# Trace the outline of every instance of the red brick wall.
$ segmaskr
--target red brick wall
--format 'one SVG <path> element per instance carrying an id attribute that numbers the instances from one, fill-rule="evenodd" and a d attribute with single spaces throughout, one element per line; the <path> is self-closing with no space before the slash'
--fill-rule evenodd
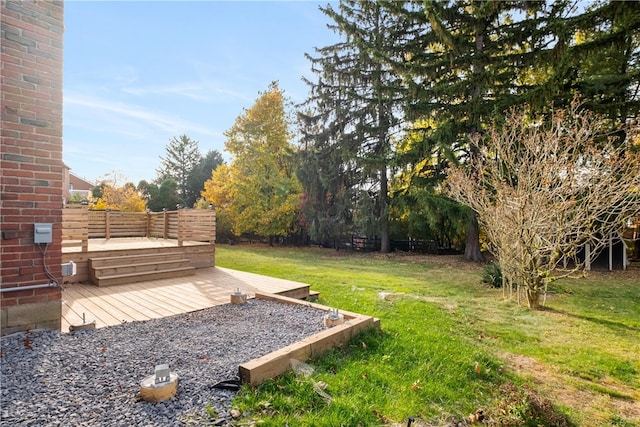
<path id="1" fill-rule="evenodd" d="M 53 243 L 46 247 L 45 265 L 58 282 L 62 284 L 61 269 L 61 233 L 63 180 L 62 137 L 63 7 L 63 1 L 1 0 L 0 13 L 2 26 L 0 36 L 0 107 L 1 111 L 0 136 L 0 287 L 5 288 L 49 283 L 41 250 L 44 246 L 35 245 L 33 223 L 53 223 Z M 0 298 L 2 313 L 2 334 L 29 328 L 59 326 L 61 290 L 57 287 L 20 291 L 2 292 Z"/>

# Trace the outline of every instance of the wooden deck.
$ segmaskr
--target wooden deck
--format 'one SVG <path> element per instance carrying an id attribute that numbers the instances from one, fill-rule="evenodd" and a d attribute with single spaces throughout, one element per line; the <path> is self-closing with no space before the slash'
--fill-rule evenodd
<path id="1" fill-rule="evenodd" d="M 63 294 L 61 331 L 69 332 L 69 326 L 82 324 L 84 314 L 87 323 L 95 320 L 97 328 L 129 322 L 146 320 L 195 311 L 230 302 L 230 296 L 237 288 L 252 298 L 256 292 L 288 295 L 291 296 L 303 289 L 308 292 L 309 285 L 302 283 L 279 279 L 217 267 L 197 269 L 196 275 L 180 278 L 164 279 L 119 286 L 99 287 L 93 285 L 76 283 L 64 285 Z"/>
<path id="2" fill-rule="evenodd" d="M 174 239 L 150 238 L 140 237 L 134 237 L 130 238 L 113 238 L 109 239 L 99 238 L 93 238 L 88 240 L 88 252 L 123 251 L 134 249 L 149 248 L 174 247 L 178 247 L 178 241 Z M 62 253 L 79 253 L 83 251 L 80 246 L 63 246 Z M 203 245 L 208 243 L 189 241 L 184 241 L 183 246 Z"/>

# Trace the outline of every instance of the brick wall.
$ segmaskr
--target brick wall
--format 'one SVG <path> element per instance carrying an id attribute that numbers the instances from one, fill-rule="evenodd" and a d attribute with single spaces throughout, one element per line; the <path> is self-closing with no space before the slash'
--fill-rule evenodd
<path id="1" fill-rule="evenodd" d="M 61 231 L 63 182 L 62 137 L 63 1 L 0 0 L 1 31 L 0 36 L 0 108 L 1 112 L 0 133 L 0 287 L 4 289 L 18 287 L 51 283 L 46 268 L 58 283 L 62 283 L 61 270 Z M 1 326 L 3 334 L 34 328 L 60 328 L 61 306 L 61 287 L 4 292 L 0 293 Z M 53 223 L 53 243 L 47 246 L 34 244 L 34 223 Z M 44 263 L 42 251 L 46 248 Z"/>

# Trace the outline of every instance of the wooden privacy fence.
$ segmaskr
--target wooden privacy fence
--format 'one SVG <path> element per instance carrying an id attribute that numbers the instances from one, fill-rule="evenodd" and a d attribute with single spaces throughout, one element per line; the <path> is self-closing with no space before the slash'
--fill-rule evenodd
<path id="1" fill-rule="evenodd" d="M 63 242 L 63 247 L 81 247 L 83 252 L 87 251 L 89 238 L 150 237 L 168 239 L 176 239 L 180 247 L 185 241 L 215 242 L 215 210 L 200 210 L 184 209 L 175 211 L 155 212 L 90 211 L 82 208 L 69 208 L 63 210 L 62 236 Z"/>
<path id="2" fill-rule="evenodd" d="M 62 226 L 62 247 L 81 247 L 83 253 L 88 251 L 88 240 L 89 234 L 88 223 L 89 217 L 87 209 L 63 209 Z"/>

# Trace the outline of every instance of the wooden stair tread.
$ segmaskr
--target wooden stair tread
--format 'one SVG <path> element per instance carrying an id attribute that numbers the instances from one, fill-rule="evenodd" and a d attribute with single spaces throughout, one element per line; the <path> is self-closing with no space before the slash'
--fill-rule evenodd
<path id="1" fill-rule="evenodd" d="M 297 299 L 301 299 L 303 300 L 308 298 L 310 293 L 310 285 L 303 285 L 297 288 L 285 290 L 286 291 L 277 292 L 278 295 L 286 296 L 292 298 Z"/>
<path id="2" fill-rule="evenodd" d="M 308 301 L 315 301 L 319 299 L 320 293 L 321 292 L 310 290 L 308 295 L 305 299 Z"/>
<path id="3" fill-rule="evenodd" d="M 150 259 L 163 260 L 185 257 L 182 253 L 176 252 L 168 252 L 166 253 L 140 254 L 125 255 L 123 256 L 103 257 L 89 258 L 89 262 L 95 265 L 103 263 L 120 262 L 133 259 L 144 260 Z"/>
<path id="4" fill-rule="evenodd" d="M 111 265 L 107 265 L 103 266 L 93 267 L 95 271 L 98 271 L 106 269 L 131 268 L 129 267 L 141 267 L 158 265 L 169 264 L 184 262 L 191 262 L 185 258 L 173 260 L 164 260 L 152 262 L 136 263 L 125 264 Z"/>
<path id="5" fill-rule="evenodd" d="M 136 254 L 122 255 L 102 257 L 92 257 L 89 259 L 100 261 L 105 260 L 122 259 L 134 257 L 153 257 L 165 255 L 173 255 L 178 254 L 183 255 L 179 252 L 159 252 L 157 253 L 144 253 Z"/>
<path id="6" fill-rule="evenodd" d="M 100 287 L 107 286 L 114 286 L 154 280 L 190 276 L 196 274 L 196 269 L 193 267 L 184 267 L 172 269 L 142 273 L 124 274 L 108 276 L 104 276 L 100 278 L 96 278 L 95 284 Z"/>
<path id="7" fill-rule="evenodd" d="M 196 270 L 194 267 L 189 266 L 187 267 L 181 267 L 169 269 L 165 269 L 143 272 L 122 273 L 122 274 L 111 275 L 101 276 L 97 278 L 100 280 L 105 280 L 119 278 L 132 277 L 149 275 L 153 275 L 163 273 L 180 272 L 178 271 L 188 272 L 192 272 L 194 275 Z"/>

